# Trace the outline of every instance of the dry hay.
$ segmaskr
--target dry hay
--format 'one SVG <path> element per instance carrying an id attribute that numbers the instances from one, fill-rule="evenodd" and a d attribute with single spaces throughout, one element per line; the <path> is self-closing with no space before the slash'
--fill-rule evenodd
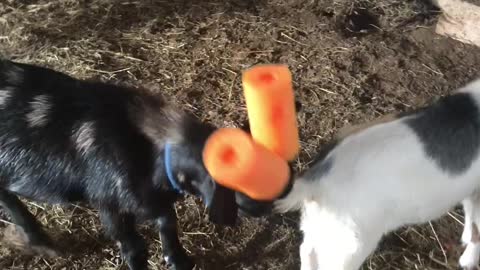
<path id="1" fill-rule="evenodd" d="M 293 71 L 298 102 L 301 106 L 299 117 L 303 153 L 295 165 L 298 170 L 305 169 L 319 148 L 346 124 L 367 121 L 382 115 L 419 106 L 432 98 L 446 94 L 479 74 L 480 50 L 436 35 L 432 28 L 437 14 L 430 5 L 419 1 L 391 0 L 325 0 L 311 1 L 289 0 L 205 0 L 135 1 L 89 0 L 25 1 L 3 0 L 0 4 L 0 55 L 14 60 L 51 67 L 79 78 L 93 78 L 147 87 L 163 94 L 200 117 L 221 126 L 238 126 L 247 121 L 239 76 L 242 69 L 258 63 L 279 62 L 288 64 Z M 182 242 L 190 255 L 194 256 L 201 269 L 298 269 L 298 246 L 300 238 L 297 228 L 298 216 L 290 215 L 256 219 L 244 219 L 238 228 L 215 227 L 207 222 L 205 212 L 198 200 L 189 198 L 177 205 Z M 121 264 L 117 250 L 113 244 L 102 236 L 102 230 L 95 212 L 81 205 L 61 207 L 28 203 L 30 208 L 67 253 L 64 257 L 53 259 L 24 255 L 0 242 L 0 269 L 118 269 Z M 453 211 L 444 218 L 431 224 L 406 228 L 389 235 L 378 250 L 365 265 L 364 269 L 455 269 L 460 250 L 459 241 L 462 218 L 461 211 Z M 149 226 L 140 226 L 141 231 L 149 240 L 151 257 L 149 261 L 152 269 L 164 269 L 158 235 Z"/>

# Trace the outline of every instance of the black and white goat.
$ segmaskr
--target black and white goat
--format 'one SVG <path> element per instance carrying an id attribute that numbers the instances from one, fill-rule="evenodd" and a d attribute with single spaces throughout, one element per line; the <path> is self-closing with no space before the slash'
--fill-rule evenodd
<path id="1" fill-rule="evenodd" d="M 148 253 L 145 242 L 135 229 L 135 223 L 148 220 L 152 221 L 160 233 L 165 259 L 174 269 L 189 270 L 195 265 L 186 254 L 178 239 L 174 203 L 182 193 L 194 194 L 202 198 L 209 209 L 210 218 L 213 222 L 229 225 L 234 224 L 237 216 L 237 205 L 234 199 L 245 202 L 249 199 L 215 184 L 204 167 L 201 153 L 207 137 L 214 131 L 214 127 L 200 122 L 193 117 L 169 106 L 164 100 L 145 91 L 97 82 L 81 81 L 50 69 L 0 59 L 0 204 L 9 213 L 14 224 L 18 225 L 31 246 L 48 254 L 55 254 L 55 248 L 50 239 L 33 216 L 16 196 L 49 203 L 86 202 L 99 210 L 101 220 L 108 234 L 119 243 L 122 254 L 131 270 L 146 270 Z"/>
<path id="2" fill-rule="evenodd" d="M 421 109 L 392 118 L 385 118 L 372 125 L 350 130 L 346 135 L 324 149 L 316 163 L 296 180 L 290 193 L 285 198 L 275 202 L 275 209 L 279 212 L 302 210 L 301 228 L 305 236 L 300 249 L 301 270 L 358 270 L 365 260 L 376 248 L 383 235 L 405 225 L 423 223 L 440 217 L 461 201 L 465 210 L 465 226 L 462 239 L 466 245 L 466 249 L 460 259 L 460 265 L 465 269 L 476 269 L 479 262 L 480 248 L 480 79 L 461 88 L 457 92 Z"/>

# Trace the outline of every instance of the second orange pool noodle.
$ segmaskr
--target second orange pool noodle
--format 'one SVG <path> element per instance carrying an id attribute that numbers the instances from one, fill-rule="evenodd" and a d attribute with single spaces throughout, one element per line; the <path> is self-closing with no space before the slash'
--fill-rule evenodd
<path id="1" fill-rule="evenodd" d="M 250 131 L 255 141 L 288 161 L 292 161 L 300 151 L 299 138 L 291 73 L 286 65 L 257 65 L 243 72 L 242 79 L 250 127 Z"/>
<path id="2" fill-rule="evenodd" d="M 239 129 L 231 128 L 224 128 L 218 130 L 210 136 L 206 143 L 203 153 L 203 159 L 207 170 L 216 182 L 226 187 L 243 193 L 255 200 L 272 200 L 280 196 L 288 184 L 290 176 L 290 170 L 286 161 L 280 157 L 259 144 L 255 143 L 249 134 Z"/>

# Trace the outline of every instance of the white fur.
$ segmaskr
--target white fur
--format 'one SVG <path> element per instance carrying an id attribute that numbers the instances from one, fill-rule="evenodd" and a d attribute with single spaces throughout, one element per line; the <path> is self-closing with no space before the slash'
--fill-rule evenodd
<path id="1" fill-rule="evenodd" d="M 35 97 L 34 97 L 33 101 L 30 102 L 30 112 L 26 114 L 26 119 L 30 127 L 40 127 L 45 125 L 48 121 L 48 116 L 51 106 L 50 100 L 48 95 L 39 95 Z"/>
<path id="2" fill-rule="evenodd" d="M 322 176 L 315 165 L 296 181 L 290 194 L 284 199 L 276 202 L 276 210 L 280 212 L 302 209 L 301 228 L 304 234 L 304 240 L 300 248 L 301 270 L 358 270 L 365 260 L 375 249 L 383 235 L 406 225 L 423 223 L 440 217 L 461 201 L 465 203 L 467 219 L 480 225 L 480 200 L 474 191 L 480 187 L 480 157 L 476 158 L 470 168 L 460 175 L 452 176 L 446 173 L 432 160 L 426 154 L 418 138 L 406 124 L 405 117 L 390 122 L 376 125 L 347 137 L 332 150 L 324 160 L 331 158 L 333 162 L 329 172 Z M 480 243 L 475 243 L 471 235 L 472 227 L 467 224 L 463 237 L 467 247 L 459 263 L 467 269 L 478 264 L 480 252 Z M 471 93 L 480 101 L 480 80 L 461 90 Z"/>
<path id="3" fill-rule="evenodd" d="M 14 90 L 10 88 L 12 87 L 6 87 L 2 89 L 0 89 L 0 109 L 4 109 L 7 105 L 9 100 L 10 100 L 12 94 L 12 90 Z"/>
<path id="4" fill-rule="evenodd" d="M 463 205 L 465 214 L 464 230 L 461 237 L 462 241 L 466 246 L 466 248 L 459 261 L 460 266 L 468 270 L 476 270 L 480 260 L 480 236 L 478 235 L 480 226 L 480 194 L 477 190 L 474 194 L 463 201 Z"/>
<path id="5" fill-rule="evenodd" d="M 94 123 L 92 122 L 85 122 L 74 132 L 73 137 L 77 151 L 82 152 L 80 153 L 84 154 L 88 153 L 91 148 L 93 147 L 95 140 L 95 134 Z"/>
<path id="6" fill-rule="evenodd" d="M 457 92 L 469 93 L 473 93 L 478 94 L 480 93 L 480 79 L 473 81 L 458 89 Z"/>

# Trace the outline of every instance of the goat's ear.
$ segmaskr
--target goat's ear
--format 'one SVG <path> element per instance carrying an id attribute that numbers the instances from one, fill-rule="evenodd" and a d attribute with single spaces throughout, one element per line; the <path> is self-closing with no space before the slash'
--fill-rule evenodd
<path id="1" fill-rule="evenodd" d="M 300 112 L 302 108 L 302 103 L 300 101 L 296 100 L 295 101 L 295 109 L 296 113 Z"/>
<path id="2" fill-rule="evenodd" d="M 248 119 L 246 120 L 245 120 L 239 128 L 247 133 L 251 134 L 250 133 L 250 127 Z"/>
<path id="3" fill-rule="evenodd" d="M 215 131 L 216 127 L 209 123 L 202 122 L 192 114 L 185 114 L 181 120 L 181 140 L 189 142 L 195 145 L 203 145 L 209 136 Z"/>

